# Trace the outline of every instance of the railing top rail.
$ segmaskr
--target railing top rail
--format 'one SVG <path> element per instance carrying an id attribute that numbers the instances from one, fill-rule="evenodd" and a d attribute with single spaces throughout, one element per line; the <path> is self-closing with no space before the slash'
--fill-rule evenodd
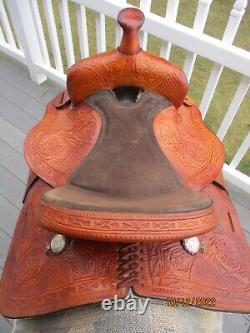
<path id="1" fill-rule="evenodd" d="M 250 52 L 238 47 L 226 43 L 218 39 L 203 33 L 194 33 L 193 29 L 185 26 L 176 22 L 166 21 L 165 18 L 150 12 L 146 13 L 145 23 L 142 28 L 143 31 L 149 32 L 155 36 L 163 40 L 172 42 L 176 45 L 190 51 L 198 54 L 212 61 L 232 69 L 246 76 L 250 76 Z M 126 4 L 112 0 L 102 0 L 102 2 L 90 0 L 70 0 L 78 4 L 82 4 L 96 11 L 102 11 L 102 13 L 115 19 L 121 9 L 127 6 Z"/>

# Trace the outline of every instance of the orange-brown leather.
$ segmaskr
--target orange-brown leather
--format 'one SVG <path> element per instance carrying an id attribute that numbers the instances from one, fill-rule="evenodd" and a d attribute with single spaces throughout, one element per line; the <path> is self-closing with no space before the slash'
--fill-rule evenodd
<path id="1" fill-rule="evenodd" d="M 38 175 L 48 183 L 55 187 L 64 185 L 75 168 L 88 154 L 93 148 L 99 136 L 101 125 L 101 117 L 92 107 L 82 103 L 75 107 L 70 105 L 67 100 L 63 107 L 58 108 L 61 100 L 65 94 L 64 90 L 56 96 L 47 106 L 44 118 L 29 132 L 26 138 L 24 146 L 24 154 L 29 167 Z M 209 183 L 219 176 L 224 162 L 224 149 L 222 144 L 216 136 L 205 124 L 202 120 L 200 112 L 198 108 L 188 95 L 179 109 L 171 107 L 161 111 L 155 118 L 153 124 L 154 132 L 159 145 L 168 158 L 182 176 L 184 181 L 195 186 L 195 188 L 201 188 Z"/>
<path id="2" fill-rule="evenodd" d="M 186 252 L 180 242 L 151 244 L 152 245 L 143 245 L 142 255 L 149 260 L 147 262 L 143 262 L 142 269 L 139 273 L 138 281 L 143 278 L 142 285 L 135 286 L 135 290 L 138 294 L 162 298 L 173 298 L 178 302 L 184 302 L 198 306 L 217 310 L 241 312 L 250 312 L 250 268 L 249 264 L 250 254 L 249 246 L 245 238 L 235 209 L 226 191 L 216 184 L 212 183 L 206 187 L 201 191 L 214 201 L 216 214 L 218 223 L 214 230 L 198 237 L 202 243 L 202 248 L 197 254 L 192 256 Z M 213 304 L 204 304 L 206 300 L 213 300 Z"/>
<path id="3" fill-rule="evenodd" d="M 68 72 L 67 81 L 68 92 L 73 104 L 75 105 L 82 102 L 86 97 L 102 89 L 111 89 L 122 86 L 137 86 L 144 89 L 149 89 L 168 99 L 174 106 L 178 107 L 182 104 L 187 92 L 187 80 L 183 71 L 176 65 L 164 59 L 147 52 L 142 51 L 139 42 L 139 30 L 144 22 L 144 15 L 140 10 L 133 8 L 124 8 L 118 15 L 118 22 L 123 30 L 123 36 L 119 48 L 115 50 L 99 54 L 83 60 L 72 66 Z"/>
<path id="4" fill-rule="evenodd" d="M 98 138 L 101 126 L 101 121 L 100 116 L 95 110 L 84 103 L 81 103 L 72 110 L 70 105 L 68 105 L 68 100 L 61 106 L 60 102 L 65 94 L 65 92 L 61 92 L 47 106 L 44 118 L 31 130 L 25 140 L 24 147 L 24 154 L 29 167 L 38 175 L 48 183 L 53 186 L 59 186 L 65 184 L 69 176 L 75 168 L 88 154 L 94 146 Z"/>
<path id="5" fill-rule="evenodd" d="M 162 240 L 174 240 L 196 235 L 211 230 L 216 221 L 214 215 L 212 201 L 205 198 L 197 191 L 191 189 L 183 184 L 182 178 L 164 155 L 155 137 L 152 124 L 155 114 L 160 113 L 162 109 L 168 110 L 170 103 L 163 97 L 148 91 L 141 93 L 137 101 L 121 101 L 112 91 L 103 90 L 86 99 L 86 103 L 95 108 L 102 118 L 102 126 L 100 135 L 96 146 L 82 162 L 75 169 L 66 185 L 47 192 L 42 198 L 40 221 L 44 227 L 71 237 L 128 242 Z"/>
<path id="6" fill-rule="evenodd" d="M 117 243 L 106 243 L 84 240 L 72 239 L 65 251 L 59 255 L 46 254 L 46 246 L 53 234 L 39 226 L 37 217 L 39 208 L 39 201 L 42 194 L 51 188 L 43 180 L 37 180 L 32 186 L 28 193 L 25 203 L 19 218 L 8 256 L 1 283 L 0 294 L 0 312 L 4 315 L 13 318 L 40 315 L 68 308 L 100 301 L 105 298 L 113 298 L 115 294 L 124 298 L 131 286 L 139 295 L 169 299 L 208 308 L 227 311 L 250 312 L 250 269 L 248 264 L 250 255 L 250 251 L 241 229 L 237 215 L 226 192 L 214 183 L 203 189 L 203 193 L 214 200 L 218 224 L 216 228 L 212 231 L 200 236 L 203 245 L 202 250 L 195 255 L 188 254 L 183 247 L 181 241 L 160 243 L 156 242 L 147 244 L 139 243 L 127 245 L 121 245 Z"/>
<path id="7" fill-rule="evenodd" d="M 224 182 L 221 172 L 224 159 L 223 146 L 212 132 L 203 123 L 198 109 L 190 98 L 186 97 L 187 83 L 184 73 L 176 66 L 151 54 L 141 51 L 138 40 L 140 26 L 143 22 L 143 14 L 134 8 L 120 12 L 119 21 L 125 32 L 119 49 L 82 60 L 70 69 L 67 84 L 68 90 L 61 93 L 49 103 L 44 118 L 29 133 L 25 142 L 25 156 L 31 170 L 22 210 L 20 214 L 0 284 L 0 314 L 14 318 L 41 315 L 81 305 L 100 301 L 107 297 L 111 299 L 116 295 L 124 298 L 131 287 L 139 295 L 168 299 L 219 310 L 246 312 L 250 312 L 250 269 L 248 264 L 250 255 L 249 248 L 245 240 L 235 211 L 226 191 Z M 184 185 L 213 201 L 212 212 L 216 218 L 216 227 L 209 231 L 203 226 L 203 231 L 199 238 L 203 246 L 196 255 L 189 254 L 182 241 L 170 236 L 168 240 L 163 242 L 156 239 L 152 242 L 146 243 L 139 242 L 127 244 L 93 241 L 86 239 L 79 239 L 79 231 L 71 235 L 63 252 L 57 255 L 47 250 L 52 237 L 57 230 L 49 231 L 40 226 L 39 219 L 43 203 L 42 198 L 54 188 L 65 185 L 76 168 L 86 161 L 96 146 L 102 127 L 101 115 L 86 103 L 86 97 L 102 89 L 112 89 L 121 86 L 138 86 L 145 90 L 151 90 L 169 100 L 173 105 L 165 108 L 155 116 L 152 126 L 153 132 L 161 151 L 176 170 Z M 98 222 L 95 226 L 100 234 L 107 220 Z M 68 216 L 55 214 L 52 219 L 59 221 Z M 168 232 L 176 230 L 176 225 L 173 220 Z M 150 231 L 163 226 L 160 220 Z M 128 229 L 129 225 L 123 214 L 123 223 Z M 144 230 L 153 221 L 144 222 Z M 185 232 L 180 238 L 192 235 Z M 54 210 L 51 203 L 50 213 Z M 194 223 L 193 230 L 198 226 Z"/>
<path id="8" fill-rule="evenodd" d="M 155 135 L 162 150 L 168 159 L 176 169 L 182 176 L 187 184 L 196 188 L 201 188 L 211 182 L 219 176 L 225 157 L 224 148 L 219 140 L 203 122 L 199 109 L 188 95 L 181 107 L 177 109 L 171 106 L 156 115 L 153 126 Z"/>
<path id="9" fill-rule="evenodd" d="M 80 103 L 88 96 L 93 94 L 99 90 L 106 89 L 112 89 L 122 86 L 137 86 L 146 90 L 150 89 L 169 100 L 176 108 L 182 104 L 187 92 L 187 80 L 185 75 L 181 68 L 174 64 L 166 60 L 148 52 L 144 52 L 140 47 L 139 42 L 139 31 L 144 21 L 144 16 L 142 12 L 133 8 L 126 8 L 119 13 L 118 18 L 118 22 L 123 29 L 123 34 L 121 43 L 118 49 L 98 54 L 94 56 L 82 60 L 70 68 L 67 77 L 67 83 L 68 93 L 74 106 Z"/>
<path id="10" fill-rule="evenodd" d="M 174 106 L 178 107 L 182 104 L 187 93 L 187 82 L 184 72 L 176 65 L 156 56 L 157 55 L 142 51 L 137 54 L 132 56 L 122 54 L 118 49 L 111 51 L 95 55 L 89 58 L 84 59 L 72 66 L 69 70 L 67 78 L 67 84 L 68 92 L 73 104 L 76 105 L 82 101 L 88 96 L 102 89 L 112 89 L 121 86 L 137 86 L 145 89 L 149 89 L 168 99 Z"/>
<path id="11" fill-rule="evenodd" d="M 119 12 L 117 19 L 124 32 L 119 48 L 119 49 L 123 54 L 130 55 L 135 55 L 140 52 L 141 49 L 139 39 L 140 28 L 141 28 L 145 20 L 144 15 L 141 11 L 135 10 L 132 8 L 125 8 Z"/>
<path id="12" fill-rule="evenodd" d="M 42 194 L 52 188 L 39 178 L 30 189 L 19 217 L 7 259 L 0 286 L 0 313 L 11 318 L 39 315 L 48 313 L 82 304 L 100 301 L 104 298 L 112 297 L 116 291 L 115 283 L 117 279 L 117 251 L 116 246 L 109 243 L 93 242 L 86 240 L 72 240 L 66 251 L 61 255 L 56 256 L 46 253 L 46 247 L 54 233 L 41 228 L 38 223 L 39 202 Z"/>

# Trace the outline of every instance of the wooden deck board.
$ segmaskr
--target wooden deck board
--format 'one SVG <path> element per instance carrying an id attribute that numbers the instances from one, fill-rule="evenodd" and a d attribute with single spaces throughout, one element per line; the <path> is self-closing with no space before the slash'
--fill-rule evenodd
<path id="1" fill-rule="evenodd" d="M 1 219 L 0 230 L 4 230 L 10 237 L 12 237 L 16 223 L 19 212 L 19 209 L 10 202 L 0 195 L 0 205 Z"/>
<path id="2" fill-rule="evenodd" d="M 11 172 L 13 174 L 21 181 L 26 183 L 26 181 L 28 173 L 28 167 L 24 157 L 23 154 L 22 154 L 13 148 L 8 144 L 2 140 L 0 138 L 0 165 Z"/>
<path id="3" fill-rule="evenodd" d="M 41 85 L 37 85 L 28 78 L 30 77 L 25 77 L 22 73 L 17 71 L 13 71 L 12 67 L 5 63 L 0 63 L 0 75 L 2 80 L 12 85 L 24 93 L 28 96 L 35 98 L 33 99 L 44 101 L 40 98 L 47 92 L 48 88 L 46 83 Z"/>
<path id="4" fill-rule="evenodd" d="M 19 130 L 13 125 L 8 122 L 1 117 L 0 118 L 0 139 L 5 142 L 16 150 L 21 153 L 23 152 L 23 146 L 25 135 L 24 133 Z"/>
<path id="5" fill-rule="evenodd" d="M 0 332 L 3 333 L 11 333 L 13 326 L 12 322 L 7 320 L 7 319 L 1 316 L 0 317 Z"/>
<path id="6" fill-rule="evenodd" d="M 1 182 L 0 193 L 6 200 L 10 202 L 15 206 L 20 209 L 22 205 L 22 198 L 25 187 L 25 183 L 21 181 L 12 174 L 6 169 L 0 165 L 0 176 Z"/>
<path id="7" fill-rule="evenodd" d="M 37 123 L 37 119 L 29 114 L 28 114 L 13 104 L 12 104 L 7 100 L 2 97 L 0 97 L 0 106 L 1 104 L 0 113 L 0 117 L 7 121 L 14 126 L 19 130 L 25 133 Z"/>
<path id="8" fill-rule="evenodd" d="M 40 85 L 38 85 L 31 81 L 28 72 L 25 68 L 19 66 L 13 68 L 13 63 L 10 64 L 8 60 L 1 59 L 0 66 L 0 75 L 2 79 L 6 81 L 15 86 L 23 92 L 30 96 L 32 96 L 42 103 L 47 103 L 51 98 L 55 96 L 56 93 L 63 88 L 48 81 L 45 82 Z"/>
<path id="9" fill-rule="evenodd" d="M 35 99 L 19 90 L 18 88 L 6 82 L 7 81 L 0 80 L 0 97 L 8 101 L 8 102 L 17 106 L 24 112 L 28 114 L 29 114 L 39 120 L 42 116 L 44 111 L 44 106 Z"/>
<path id="10" fill-rule="evenodd" d="M 2 232 L 0 232 L 0 245 L 1 243 L 0 250 L 0 266 L 3 267 L 4 267 L 5 259 L 7 255 L 9 247 L 11 241 L 11 237 Z"/>
<path id="11" fill-rule="evenodd" d="M 243 206 L 236 202 L 234 202 L 235 207 L 238 213 L 238 215 L 240 219 L 241 224 L 243 228 L 244 229 L 249 232 L 250 232 L 250 210 L 247 208 Z"/>

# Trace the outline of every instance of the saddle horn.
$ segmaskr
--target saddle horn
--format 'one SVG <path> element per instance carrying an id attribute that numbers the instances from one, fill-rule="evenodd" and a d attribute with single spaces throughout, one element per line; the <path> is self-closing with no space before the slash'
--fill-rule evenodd
<path id="1" fill-rule="evenodd" d="M 139 31 L 143 24 L 145 18 L 143 12 L 138 9 L 134 8 L 126 8 L 121 11 L 120 12 L 118 16 L 118 22 L 121 27 L 123 30 L 123 34 L 121 42 L 119 47 L 119 51 L 123 54 L 128 55 L 136 55 L 139 51 L 140 53 L 141 49 L 139 39 Z"/>

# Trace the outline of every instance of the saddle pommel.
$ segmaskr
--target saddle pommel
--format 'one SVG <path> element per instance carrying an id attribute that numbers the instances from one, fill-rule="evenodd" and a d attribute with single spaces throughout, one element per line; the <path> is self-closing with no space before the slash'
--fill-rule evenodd
<path id="1" fill-rule="evenodd" d="M 120 26 L 121 26 L 123 30 L 123 34 L 119 49 L 120 52 L 126 55 L 134 55 L 140 52 L 141 49 L 139 39 L 139 31 L 143 24 L 145 19 L 144 15 L 142 11 L 136 8 L 126 8 L 121 11 L 120 12 L 118 16 L 118 22 Z"/>

